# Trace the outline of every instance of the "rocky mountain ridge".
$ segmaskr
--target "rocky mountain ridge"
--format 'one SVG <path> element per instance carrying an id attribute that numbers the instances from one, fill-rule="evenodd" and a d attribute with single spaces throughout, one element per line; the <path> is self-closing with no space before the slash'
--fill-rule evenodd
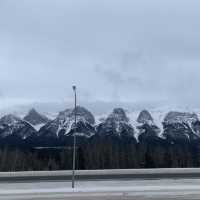
<path id="1" fill-rule="evenodd" d="M 60 138 L 72 136 L 75 131 L 77 136 L 89 138 L 95 135 L 98 135 L 104 137 L 108 136 L 123 137 L 133 137 L 139 140 L 145 140 L 149 138 L 163 138 L 170 141 L 183 140 L 196 140 L 200 138 L 200 122 L 197 115 L 195 113 L 191 113 L 171 111 L 166 114 L 162 122 L 162 128 L 157 125 L 151 113 L 147 110 L 143 110 L 140 112 L 135 120 L 136 123 L 132 124 L 128 114 L 123 108 L 116 108 L 103 120 L 96 124 L 95 123 L 95 118 L 92 113 L 85 108 L 78 105 L 76 112 L 77 114 L 77 128 L 74 124 L 74 109 L 67 109 L 59 113 L 56 119 L 50 120 L 33 109 L 22 119 L 14 115 L 6 115 L 0 119 L 0 138 L 3 138 L 14 135 L 19 137 L 22 139 L 26 139 L 30 137 L 56 138 Z M 46 123 L 38 130 L 34 129 L 34 124 L 46 121 Z"/>
<path id="2" fill-rule="evenodd" d="M 121 108 L 115 108 L 111 114 L 105 119 L 106 120 L 98 125 L 97 126 L 97 132 L 101 137 L 101 135 L 105 136 L 107 135 L 124 136 L 134 136 L 134 129 L 130 123 L 129 124 L 129 119 L 126 114 L 124 110 Z"/>
<path id="3" fill-rule="evenodd" d="M 16 116 L 9 114 L 10 115 L 6 115 L 0 119 L 0 137 L 3 138 L 11 136 L 18 136 L 22 139 L 26 139 L 31 136 L 36 135 L 36 131 L 30 124 Z"/>
<path id="4" fill-rule="evenodd" d="M 34 109 L 31 109 L 28 113 L 23 119 L 24 120 L 28 122 L 34 126 L 40 125 L 41 124 L 45 124 L 50 121 L 46 116 L 39 113 Z"/>
<path id="5" fill-rule="evenodd" d="M 57 137 L 65 135 L 71 135 L 75 128 L 74 122 L 75 118 L 74 115 L 75 110 L 73 109 L 67 109 L 64 111 L 60 112 L 56 118 L 48 123 L 40 129 L 39 134 L 40 136 Z M 88 137 L 92 136 L 95 132 L 94 128 L 93 127 L 95 123 L 95 119 L 91 112 L 90 112 L 86 109 L 83 107 L 77 106 L 76 112 L 77 118 L 77 126 L 76 133 L 77 131 L 79 135 L 84 135 Z"/>

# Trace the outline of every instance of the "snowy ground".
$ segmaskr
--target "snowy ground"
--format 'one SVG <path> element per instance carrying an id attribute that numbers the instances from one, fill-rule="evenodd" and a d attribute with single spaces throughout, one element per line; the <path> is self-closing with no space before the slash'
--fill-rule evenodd
<path id="1" fill-rule="evenodd" d="M 111 181 L 113 180 L 101 181 L 82 181 L 76 183 L 76 189 L 71 189 L 71 182 L 46 182 L 12 183 L 0 183 L 0 199 L 4 200 L 9 199 L 27 199 L 25 200 L 33 199 L 56 199 L 63 200 L 61 199 L 88 200 L 98 200 L 102 199 L 111 200 L 125 200 L 129 200 L 164 199 L 186 199 L 190 200 L 195 199 L 200 199 L 200 179 L 162 179 L 158 180 L 119 180 Z"/>

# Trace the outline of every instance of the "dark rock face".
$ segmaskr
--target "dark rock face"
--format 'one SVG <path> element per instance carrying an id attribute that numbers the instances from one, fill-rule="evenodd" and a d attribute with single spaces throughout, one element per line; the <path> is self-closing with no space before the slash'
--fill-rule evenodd
<path id="1" fill-rule="evenodd" d="M 172 111 L 170 112 L 165 116 L 164 121 L 165 124 L 183 123 L 190 124 L 188 123 L 192 123 L 198 121 L 198 116 L 194 113 L 188 113 L 180 112 Z"/>
<path id="2" fill-rule="evenodd" d="M 199 127 L 199 122 L 198 118 L 196 114 L 187 113 L 175 112 L 169 112 L 166 116 L 164 120 L 163 125 L 164 130 L 163 135 L 167 139 L 171 141 L 186 141 L 191 140 L 198 139 L 199 135 L 199 131 L 200 131 Z"/>
<path id="3" fill-rule="evenodd" d="M 137 128 L 139 131 L 139 138 L 138 136 L 139 141 L 152 140 L 158 140 L 158 137 L 160 136 L 158 136 L 160 132 L 160 129 L 155 125 L 144 124 L 142 125 L 137 127 Z"/>
<path id="4" fill-rule="evenodd" d="M 59 123 L 57 119 L 56 119 L 54 120 L 53 120 L 49 122 L 45 125 L 42 127 L 41 128 L 38 133 L 38 136 L 43 137 L 53 137 L 57 138 L 58 137 L 59 127 Z"/>
<path id="5" fill-rule="evenodd" d="M 137 122 L 141 124 L 136 128 L 139 130 L 139 138 L 138 136 L 139 141 L 151 140 L 156 139 L 156 140 L 158 139 L 158 135 L 160 132 L 160 128 L 154 124 L 154 122 L 153 118 L 149 112 L 150 111 L 145 110 L 141 111 L 137 119 Z"/>
<path id="6" fill-rule="evenodd" d="M 129 120 L 127 116 L 126 115 L 125 111 L 121 108 L 115 108 L 112 113 L 108 116 L 106 120 L 97 127 L 97 133 L 101 136 L 111 135 L 118 136 L 133 137 L 134 135 L 134 130 L 131 124 L 129 124 Z"/>
<path id="7" fill-rule="evenodd" d="M 110 119 L 112 119 L 119 122 L 128 122 L 129 120 L 127 116 L 126 115 L 125 111 L 121 108 L 115 108 L 112 113 L 108 116 L 107 120 Z"/>
<path id="8" fill-rule="evenodd" d="M 38 113 L 35 109 L 31 109 L 28 114 L 24 117 L 24 120 L 28 122 L 33 125 L 45 124 L 50 121 L 49 120 L 46 116 L 45 116 L 41 114 Z"/>
<path id="9" fill-rule="evenodd" d="M 95 134 L 95 129 L 93 125 L 92 127 L 92 125 L 88 123 L 84 123 L 83 121 L 79 121 L 77 122 L 77 126 L 76 128 L 74 127 L 73 126 L 68 135 L 71 136 L 73 136 L 74 133 L 76 133 L 76 136 L 90 137 Z"/>
<path id="10" fill-rule="evenodd" d="M 194 122 L 193 121 L 192 126 L 193 130 L 198 137 L 200 138 L 200 121 L 199 120 Z"/>
<path id="11" fill-rule="evenodd" d="M 36 135 L 36 130 L 28 123 L 13 115 L 6 115 L 0 119 L 0 137 L 3 138 L 12 136 L 16 136 L 21 138 L 22 139 L 26 139 L 31 136 Z"/>
<path id="12" fill-rule="evenodd" d="M 144 110 L 142 111 L 141 111 L 137 119 L 138 124 L 139 123 L 146 124 L 152 124 L 153 123 L 153 119 L 150 113 L 148 112 L 150 111 Z"/>
<path id="13" fill-rule="evenodd" d="M 58 117 L 54 120 L 48 123 L 43 127 L 40 129 L 39 134 L 40 136 L 55 137 L 65 136 L 69 136 L 73 134 L 75 128 L 74 125 L 74 109 L 68 109 L 64 111 L 59 113 Z M 94 124 L 95 122 L 94 116 L 86 109 L 82 107 L 78 106 L 76 111 L 77 119 L 77 125 L 76 134 L 80 136 L 84 136 L 89 137 L 95 134 Z"/>

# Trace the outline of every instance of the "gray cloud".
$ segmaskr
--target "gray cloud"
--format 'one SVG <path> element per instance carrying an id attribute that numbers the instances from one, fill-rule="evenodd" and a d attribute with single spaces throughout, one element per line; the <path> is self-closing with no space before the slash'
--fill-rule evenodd
<path id="1" fill-rule="evenodd" d="M 138 0 L 134 1 L 130 0 L 66 0 L 32 0 L 26 1 L 0 0 L 0 84 L 5 98 L 11 102 L 48 101 L 70 100 L 72 96 L 71 85 L 78 84 L 80 99 L 87 101 L 101 100 L 106 101 L 131 101 L 136 102 L 147 101 L 165 101 L 179 104 L 199 106 L 200 98 L 198 92 L 200 77 L 200 24 L 199 1 L 195 0 L 188 1 L 184 0 Z"/>

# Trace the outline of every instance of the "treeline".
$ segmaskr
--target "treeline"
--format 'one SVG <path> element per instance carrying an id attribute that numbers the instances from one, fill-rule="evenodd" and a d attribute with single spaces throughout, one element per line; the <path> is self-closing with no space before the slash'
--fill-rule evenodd
<path id="1" fill-rule="evenodd" d="M 158 137 L 150 137 L 143 140 L 142 139 L 138 142 L 133 138 L 121 138 L 113 136 L 107 137 L 102 137 L 96 136 L 82 142 L 79 142 L 77 148 L 77 158 L 76 162 L 77 169 L 112 169 L 135 168 L 156 168 L 189 167 L 200 167 L 200 140 L 188 141 L 168 141 Z M 39 170 L 68 170 L 72 169 L 72 147 L 69 145 L 63 148 L 38 148 L 24 148 L 8 146 L 2 146 L 0 149 L 0 171 L 16 171 Z"/>

